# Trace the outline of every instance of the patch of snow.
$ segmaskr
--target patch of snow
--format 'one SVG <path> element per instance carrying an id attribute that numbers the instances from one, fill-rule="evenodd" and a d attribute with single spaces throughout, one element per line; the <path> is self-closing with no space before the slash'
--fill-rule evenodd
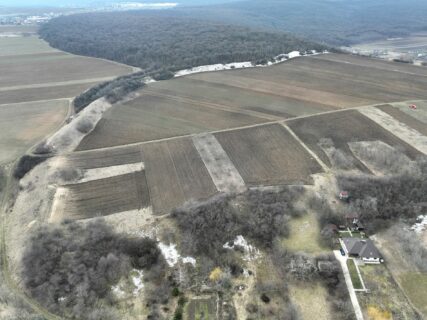
<path id="1" fill-rule="evenodd" d="M 127 174 L 144 170 L 144 164 L 141 162 L 137 163 L 121 165 L 106 167 L 90 169 L 85 170 L 83 178 L 79 180 L 80 183 L 85 182 L 101 179 Z"/>
<path id="2" fill-rule="evenodd" d="M 291 59 L 298 57 L 305 56 L 315 55 L 322 54 L 314 50 L 309 50 L 308 52 L 302 53 L 298 51 L 293 51 L 287 54 L 281 54 L 277 56 L 272 59 L 274 61 L 269 61 L 265 64 L 261 64 L 255 65 L 251 62 L 235 62 L 227 64 L 217 64 L 200 66 L 178 71 L 175 73 L 175 77 L 179 77 L 196 73 L 215 71 L 221 71 L 226 70 L 247 68 L 260 67 L 264 67 L 269 66 Z M 328 53 L 327 51 L 323 51 L 324 54 Z"/>
<path id="3" fill-rule="evenodd" d="M 238 235 L 235 240 L 231 242 L 227 242 L 227 243 L 223 245 L 223 248 L 228 249 L 233 249 L 237 246 L 243 248 L 245 254 L 244 256 L 244 260 L 246 261 L 250 261 L 255 259 L 259 257 L 261 255 L 260 254 L 259 250 L 255 247 L 249 244 L 246 240 L 242 235 Z"/>
<path id="4" fill-rule="evenodd" d="M 196 265 L 196 259 L 192 257 L 184 257 L 183 259 L 182 257 L 182 261 L 185 265 L 186 264 L 188 263 L 193 265 L 194 268 Z"/>
<path id="5" fill-rule="evenodd" d="M 133 272 L 137 273 L 136 274 L 135 276 L 132 276 L 132 281 L 136 288 L 133 291 L 133 295 L 137 295 L 144 287 L 143 278 L 143 271 L 134 269 Z"/>
<path id="6" fill-rule="evenodd" d="M 416 222 L 413 226 L 409 229 L 417 233 L 421 233 L 423 231 L 427 229 L 427 215 L 421 215 L 417 217 L 417 224 Z"/>
<path id="7" fill-rule="evenodd" d="M 176 248 L 176 245 L 174 244 L 167 245 L 161 242 L 159 242 L 159 248 L 161 251 L 168 265 L 172 267 L 177 264 L 180 257 L 180 256 Z"/>
<path id="8" fill-rule="evenodd" d="M 302 56 L 300 55 L 302 54 L 298 51 L 293 51 L 288 54 L 288 58 L 290 59 L 298 57 Z"/>
<path id="9" fill-rule="evenodd" d="M 118 297 L 122 297 L 125 296 L 125 292 L 121 289 L 119 285 L 115 285 L 117 286 L 112 286 L 111 289 L 114 294 Z"/>

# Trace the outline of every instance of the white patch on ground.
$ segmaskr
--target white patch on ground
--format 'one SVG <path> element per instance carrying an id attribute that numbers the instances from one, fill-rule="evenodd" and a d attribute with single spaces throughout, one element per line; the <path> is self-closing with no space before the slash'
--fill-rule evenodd
<path id="1" fill-rule="evenodd" d="M 107 167 L 84 170 L 83 174 L 83 178 L 78 181 L 79 183 L 108 178 L 112 177 L 131 173 L 141 171 L 145 168 L 143 163 L 136 163 L 132 164 L 127 164 Z"/>
<path id="2" fill-rule="evenodd" d="M 103 98 L 101 98 L 92 103 L 84 109 L 70 122 L 57 131 L 56 133 L 47 140 L 46 144 L 52 148 L 56 153 L 71 152 L 78 146 L 83 138 L 91 132 L 83 133 L 76 129 L 81 125 L 90 123 L 93 129 L 101 118 L 104 112 L 113 106 Z"/>
<path id="3" fill-rule="evenodd" d="M 161 242 L 160 241 L 158 245 L 168 265 L 172 267 L 177 264 L 180 257 L 175 244 L 171 244 L 167 245 Z"/>
<path id="4" fill-rule="evenodd" d="M 144 271 L 135 269 L 131 272 L 134 273 L 131 278 L 135 288 L 133 291 L 133 295 L 138 295 L 144 287 L 143 278 L 143 272 Z"/>
<path id="5" fill-rule="evenodd" d="M 227 193 L 242 192 L 246 190 L 245 182 L 236 168 L 216 138 L 211 134 L 202 134 L 193 137 L 193 142 L 203 161 L 218 191 Z"/>
<path id="6" fill-rule="evenodd" d="M 225 243 L 222 248 L 229 249 L 233 249 L 237 246 L 243 248 L 245 254 L 243 259 L 246 261 L 251 261 L 260 257 L 260 253 L 258 249 L 248 243 L 245 238 L 241 235 L 238 235 L 234 241 Z"/>
<path id="7" fill-rule="evenodd" d="M 416 223 L 412 226 L 411 226 L 410 230 L 414 231 L 419 234 L 423 232 L 423 231 L 427 229 L 427 215 L 421 215 L 417 217 L 417 223 Z"/>
<path id="8" fill-rule="evenodd" d="M 169 266 L 171 267 L 175 266 L 178 262 L 183 262 L 181 263 L 188 264 L 186 263 L 192 264 L 195 268 L 196 264 L 196 259 L 192 257 L 181 257 L 176 248 L 176 244 L 171 244 L 167 245 L 159 241 L 158 245 L 161 252 Z"/>
<path id="9" fill-rule="evenodd" d="M 412 146 L 421 152 L 427 155 L 427 137 L 423 135 L 417 131 L 402 123 L 392 117 L 386 113 L 374 107 L 368 107 L 359 109 L 360 112 L 399 138 Z"/>
<path id="10" fill-rule="evenodd" d="M 121 298 L 125 296 L 126 295 L 125 291 L 122 290 L 120 286 L 121 285 L 111 286 L 111 291 L 117 296 L 115 297 Z"/>
<path id="11" fill-rule="evenodd" d="M 68 195 L 68 189 L 63 187 L 60 187 L 56 189 L 56 190 L 51 210 L 50 216 L 48 222 L 51 223 L 60 223 L 63 219 L 62 213 L 63 213 L 66 204 L 66 200 Z"/>
<path id="12" fill-rule="evenodd" d="M 306 53 L 302 54 L 298 51 L 293 51 L 287 54 L 281 54 L 277 56 L 272 59 L 274 61 L 269 61 L 265 64 L 261 64 L 255 65 L 251 62 L 235 62 L 227 64 L 219 64 L 207 65 L 195 67 L 189 69 L 181 70 L 175 73 L 175 77 L 179 77 L 196 73 L 207 72 L 228 70 L 237 69 L 259 67 L 264 67 L 269 66 L 283 62 L 287 60 L 302 56 L 318 55 L 319 53 L 315 50 L 311 50 Z M 322 53 L 328 53 L 326 51 Z"/>

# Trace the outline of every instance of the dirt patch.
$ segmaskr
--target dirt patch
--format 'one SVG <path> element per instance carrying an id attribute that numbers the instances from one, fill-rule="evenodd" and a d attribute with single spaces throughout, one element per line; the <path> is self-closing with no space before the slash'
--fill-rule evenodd
<path id="1" fill-rule="evenodd" d="M 193 142 L 203 161 L 218 191 L 223 192 L 241 192 L 246 189 L 244 180 L 242 178 L 234 165 L 216 138 L 210 134 L 198 135 L 200 136 L 193 137 Z"/>
<path id="2" fill-rule="evenodd" d="M 417 131 L 402 123 L 386 113 L 378 109 L 372 107 L 360 109 L 360 112 L 387 130 L 391 132 L 396 136 L 402 140 L 409 144 L 421 152 L 427 155 L 427 137 L 422 135 Z"/>
<path id="3" fill-rule="evenodd" d="M 145 168 L 143 163 L 135 163 L 133 164 L 127 164 L 107 167 L 99 168 L 88 169 L 83 172 L 83 177 L 78 181 L 79 183 L 108 178 L 112 177 L 131 173 L 141 171 Z"/>

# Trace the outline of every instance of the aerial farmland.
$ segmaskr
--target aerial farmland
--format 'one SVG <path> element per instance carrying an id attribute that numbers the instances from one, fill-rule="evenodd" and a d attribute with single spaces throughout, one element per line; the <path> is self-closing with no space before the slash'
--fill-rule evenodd
<path id="1" fill-rule="evenodd" d="M 13 28 L 0 26 L 0 72 L 1 76 L 0 85 L 0 120 L 5 132 L 0 139 L 1 150 L 0 155 L 0 164 L 7 163 L 16 159 L 30 147 L 58 129 L 68 116 L 72 115 L 71 100 L 81 92 L 100 82 L 132 72 L 133 68 L 102 60 L 75 56 L 52 48 L 37 36 L 35 27 L 17 26 Z M 30 123 L 37 128 L 27 132 Z"/>
<path id="2" fill-rule="evenodd" d="M 334 210 L 350 210 L 345 203 L 337 203 L 340 184 L 361 177 L 381 181 L 388 174 L 383 163 L 376 158 L 379 150 L 416 167 L 425 150 L 425 111 L 427 72 L 405 65 L 341 54 L 325 54 L 299 57 L 273 66 L 192 74 L 163 81 L 151 82 L 119 102 L 111 103 L 101 97 L 76 115 L 70 108 L 71 97 L 99 82 L 132 72 L 132 68 L 98 59 L 78 57 L 41 46 L 37 51 L 20 56 L 2 55 L 0 62 L 8 76 L 0 81 L 4 125 L 17 128 L 5 135 L 0 161 L 12 161 L 29 149 L 47 159 L 20 178 L 18 195 L 13 205 L 8 242 L 14 250 L 9 253 L 10 267 L 16 271 L 25 252 L 26 231 L 39 224 L 89 226 L 101 222 L 131 237 L 143 235 L 155 239 L 163 255 L 165 271 L 148 275 L 146 283 L 148 295 L 157 287 L 153 277 L 178 277 L 177 282 L 163 290 L 175 295 L 152 305 L 163 304 L 163 314 L 176 310 L 192 320 L 207 316 L 215 320 L 230 315 L 239 318 L 277 319 L 278 314 L 299 314 L 304 319 L 329 319 L 337 313 L 337 319 L 354 319 L 354 311 L 342 273 L 331 280 L 319 265 L 338 270 L 331 250 L 337 250 L 338 234 L 325 240 L 325 230 L 342 221 Z M 150 309 L 142 304 L 145 292 L 133 276 L 143 276 L 133 269 L 131 278 L 124 278 L 109 287 L 120 312 L 134 319 L 145 319 Z M 361 270 L 369 286 L 379 291 L 374 300 L 358 294 L 362 314 L 372 313 L 371 303 L 386 310 L 389 300 L 401 299 L 405 310 L 396 315 L 416 314 L 408 298 L 394 285 L 390 296 L 378 284 L 382 277 L 391 276 L 385 267 L 380 276 L 370 267 Z M 13 123 L 17 110 L 32 122 L 40 122 L 40 128 L 31 135 L 22 129 L 29 125 L 19 115 L 20 127 Z M 194 283 L 224 288 L 225 294 L 205 293 L 190 288 Z M 42 70 L 63 70 L 68 76 L 62 77 Z M 35 62 L 34 73 L 28 77 L 22 77 Z M 42 94 L 45 100 L 34 102 L 33 94 Z M 407 108 L 414 103 L 420 106 L 417 111 Z M 43 199 L 35 205 L 29 199 Z"/>

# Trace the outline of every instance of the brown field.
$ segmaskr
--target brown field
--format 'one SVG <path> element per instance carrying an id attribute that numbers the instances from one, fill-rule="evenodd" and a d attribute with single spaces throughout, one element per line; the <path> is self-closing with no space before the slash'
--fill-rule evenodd
<path id="1" fill-rule="evenodd" d="M 111 149 L 105 149 L 81 152 L 75 152 L 65 156 L 70 165 L 76 168 L 81 169 L 90 169 L 107 167 L 128 164 L 142 162 L 141 148 L 137 146 L 130 146 L 132 147 L 127 147 Z"/>
<path id="2" fill-rule="evenodd" d="M 70 85 L 70 84 L 59 86 L 51 87 L 51 86 L 32 88 L 21 89 L 13 90 L 9 90 L 0 92 L 0 104 L 17 103 L 33 101 L 48 100 L 63 98 L 73 98 L 91 87 L 95 86 L 99 82 L 89 82 L 85 83 Z"/>
<path id="3" fill-rule="evenodd" d="M 63 217 L 69 219 L 85 219 L 100 216 L 104 216 L 120 212 L 144 208 L 150 204 L 150 199 L 144 171 L 141 171 L 128 174 L 71 185 L 66 186 L 68 192 L 66 199 L 65 209 L 63 213 Z"/>
<path id="4" fill-rule="evenodd" d="M 423 135 L 427 136 L 427 124 L 423 123 L 423 122 L 416 119 L 416 117 L 412 116 L 409 115 L 390 105 L 380 105 L 382 106 L 377 106 L 377 108 L 384 112 L 388 114 L 400 122 L 405 124 L 410 127 L 414 129 Z"/>
<path id="5" fill-rule="evenodd" d="M 117 105 L 107 111 L 92 133 L 85 138 L 79 146 L 77 150 L 85 150 L 119 145 L 183 135 L 240 126 L 267 121 L 267 120 L 228 111 L 200 106 L 196 103 L 191 103 L 171 100 L 167 98 L 144 94 L 138 98 L 129 102 Z"/>
<path id="6" fill-rule="evenodd" d="M 401 148 L 412 160 L 421 154 L 411 146 L 396 137 L 388 131 L 384 129 L 371 120 L 354 110 L 340 112 L 310 117 L 301 119 L 291 120 L 287 122 L 289 126 L 309 148 L 315 152 L 326 164 L 330 165 L 330 161 L 325 153 L 318 145 L 319 139 L 324 138 L 329 138 L 333 140 L 336 148 L 341 150 L 358 162 L 358 161 L 353 155 L 348 145 L 348 142 L 363 141 L 382 141 L 393 147 Z"/>
<path id="7" fill-rule="evenodd" d="M 57 127 L 62 123 L 68 112 L 69 104 L 69 100 L 56 100 L 58 101 L 38 102 L 34 102 L 18 104 L 0 105 L 0 126 L 1 130 L 0 139 L 0 164 L 12 161 L 29 148 L 47 135 L 54 132 Z"/>
<path id="8" fill-rule="evenodd" d="M 171 141 L 146 144 L 142 146 L 143 155 L 150 194 L 153 207 L 153 211 L 157 214 L 169 213 L 172 209 L 179 206 L 192 199 L 205 199 L 215 194 L 217 191 L 207 170 L 192 142 L 191 139 L 179 139 Z"/>
<path id="9" fill-rule="evenodd" d="M 109 78 L 130 73 L 132 68 L 98 59 L 75 56 L 60 52 L 53 53 L 31 54 L 31 58 L 26 55 L 17 55 L 12 58 L 8 57 L 0 58 L 0 73 L 2 76 L 0 79 L 0 88 L 8 87 L 6 88 L 41 84 L 83 80 L 103 78 Z"/>
<path id="10" fill-rule="evenodd" d="M 214 134 L 236 167 L 246 184 L 251 185 L 269 185 L 280 184 L 311 183 L 310 174 L 317 173 L 322 171 L 320 166 L 294 138 L 290 134 L 282 125 L 274 124 L 275 125 L 262 126 L 246 129 L 219 133 Z"/>
<path id="11" fill-rule="evenodd" d="M 147 141 L 176 136 L 219 130 L 313 114 L 345 108 L 427 98 L 427 74 L 414 72 L 413 66 L 399 64 L 341 54 L 329 54 L 295 59 L 270 67 L 200 73 L 149 84 L 139 92 L 140 97 L 110 110 L 89 137 L 82 142 L 79 149 L 84 150 Z"/>

